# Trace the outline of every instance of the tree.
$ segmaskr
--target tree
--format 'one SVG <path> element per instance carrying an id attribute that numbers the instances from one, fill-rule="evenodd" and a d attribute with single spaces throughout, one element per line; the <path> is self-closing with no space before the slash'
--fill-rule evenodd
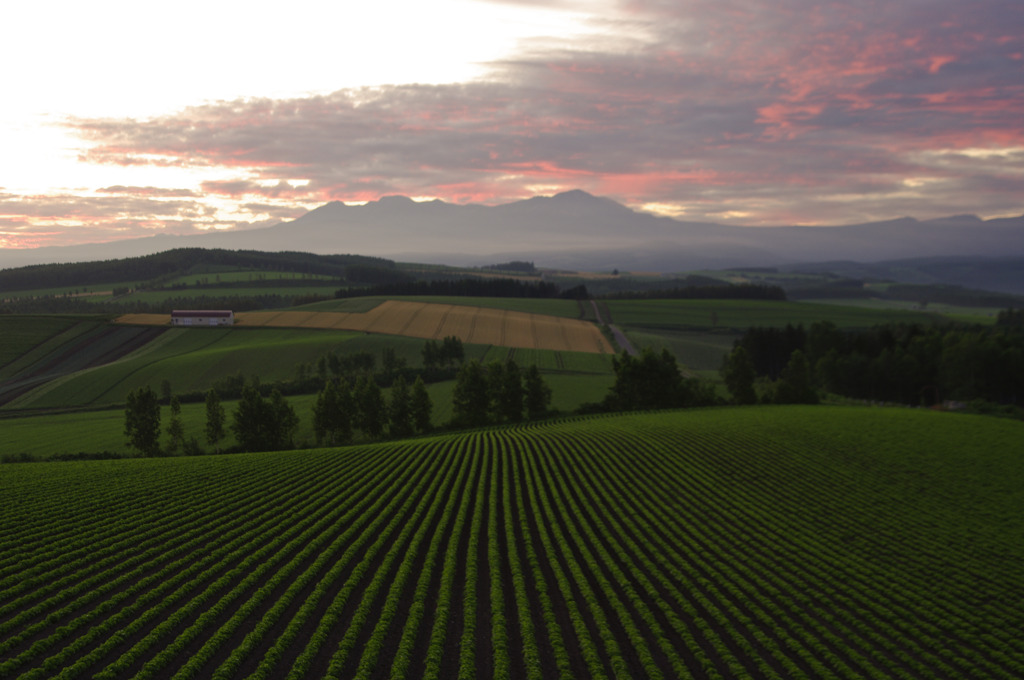
<path id="1" fill-rule="evenodd" d="M 221 403 L 218 393 L 213 387 L 207 391 L 205 404 L 206 408 L 206 419 L 205 434 L 207 443 L 216 448 L 219 443 L 224 437 L 225 411 Z"/>
<path id="2" fill-rule="evenodd" d="M 130 392 L 127 396 L 125 414 L 125 427 L 124 432 L 129 441 L 129 445 L 136 449 L 143 455 L 155 457 L 159 452 L 160 412 L 159 400 L 156 394 L 149 386 Z"/>
<path id="3" fill-rule="evenodd" d="M 809 363 L 803 352 L 798 349 L 793 351 L 789 361 L 781 374 L 775 390 L 774 402 L 781 404 L 796 404 L 800 403 L 813 404 L 818 403 L 819 399 L 814 387 L 813 377 Z"/>
<path id="4" fill-rule="evenodd" d="M 395 374 L 405 368 L 406 364 L 406 360 L 398 355 L 393 347 L 384 347 L 382 350 L 382 359 L 381 363 L 383 372 L 386 380 L 392 379 Z"/>
<path id="5" fill-rule="evenodd" d="M 746 349 L 741 345 L 736 345 L 732 351 L 724 358 L 720 374 L 735 402 L 741 405 L 753 404 L 757 402 L 757 395 L 754 389 L 754 381 L 756 377 L 754 366 Z"/>
<path id="6" fill-rule="evenodd" d="M 349 441 L 352 433 L 350 404 L 351 400 L 347 383 L 342 382 L 346 398 L 343 400 L 349 403 L 349 408 L 343 408 L 343 401 L 339 387 L 332 381 L 327 381 L 317 398 L 313 408 L 314 418 L 314 431 L 317 444 L 325 443 L 332 445 Z"/>
<path id="7" fill-rule="evenodd" d="M 489 400 L 487 377 L 485 371 L 478 361 L 473 360 L 464 364 L 458 372 L 453 392 L 453 423 L 464 426 L 475 427 L 487 424 Z"/>
<path id="8" fill-rule="evenodd" d="M 388 406 L 388 414 L 390 422 L 389 428 L 390 434 L 394 437 L 402 438 L 411 436 L 414 432 L 411 394 L 408 385 L 403 377 L 399 376 L 392 385 L 390 399 Z"/>
<path id="9" fill-rule="evenodd" d="M 172 396 L 170 403 L 170 418 L 167 431 L 168 435 L 167 454 L 172 455 L 177 453 L 179 449 L 184 443 L 184 428 L 181 416 L 181 407 L 180 402 L 177 396 Z"/>
<path id="10" fill-rule="evenodd" d="M 456 362 L 461 364 L 464 360 L 465 356 L 464 348 L 461 339 L 456 336 L 446 336 L 443 340 L 440 349 L 440 354 L 439 359 L 449 367 Z"/>
<path id="11" fill-rule="evenodd" d="M 613 363 L 616 379 L 609 396 L 612 407 L 621 410 L 639 410 L 674 407 L 681 405 L 682 377 L 675 359 L 666 349 L 659 355 L 649 348 L 645 348 L 637 359 L 624 351 L 621 356 L 613 358 Z"/>
<path id="12" fill-rule="evenodd" d="M 431 414 L 432 416 L 432 403 L 421 376 L 417 378 L 412 387 L 410 409 L 411 411 L 413 424 L 417 432 L 424 433 L 429 431 L 432 427 Z"/>
<path id="13" fill-rule="evenodd" d="M 293 448 L 293 435 L 298 426 L 299 422 L 297 414 L 278 389 L 274 389 L 271 393 L 268 405 L 271 426 L 270 435 L 271 450 L 281 450 Z"/>
<path id="14" fill-rule="evenodd" d="M 267 450 L 267 438 L 266 405 L 256 386 L 247 383 L 243 388 L 241 398 L 234 413 L 231 428 L 241 449 L 245 451 L 256 451 Z"/>
<path id="15" fill-rule="evenodd" d="M 524 377 L 524 400 L 527 418 L 531 420 L 542 418 L 546 415 L 549 409 L 551 398 L 551 390 L 544 380 L 537 366 L 533 364 L 526 371 Z"/>
<path id="16" fill-rule="evenodd" d="M 485 368 L 485 377 L 487 385 L 487 418 L 488 422 L 502 422 L 502 415 L 500 409 L 503 388 L 504 364 L 499 361 L 492 361 Z"/>
<path id="17" fill-rule="evenodd" d="M 240 447 L 245 451 L 260 451 L 279 450 L 290 447 L 293 434 L 298 424 L 298 416 L 276 388 L 271 394 L 269 401 L 261 396 L 257 387 L 251 383 L 242 389 L 242 397 L 234 414 L 231 428 L 235 435 Z"/>
<path id="18" fill-rule="evenodd" d="M 494 392 L 497 400 L 495 407 L 496 414 L 501 421 L 514 423 L 521 422 L 523 418 L 524 398 L 524 391 L 522 375 L 517 364 L 510 360 L 505 363 L 499 376 L 499 384 Z"/>
<path id="19" fill-rule="evenodd" d="M 621 356 L 613 358 L 613 366 L 616 376 L 616 380 L 604 402 L 604 408 L 616 410 L 641 410 L 695 406 L 714 403 L 714 395 L 709 386 L 694 378 L 683 378 L 675 358 L 667 349 L 658 354 L 646 347 L 637 358 L 623 352 Z"/>
<path id="20" fill-rule="evenodd" d="M 441 348 L 436 340 L 426 340 L 422 349 L 422 356 L 425 369 L 429 371 L 436 369 L 441 362 Z"/>
<path id="21" fill-rule="evenodd" d="M 318 395 L 313 407 L 313 422 L 315 439 L 318 446 L 326 440 L 328 444 L 333 444 L 333 418 L 338 409 L 337 400 L 337 391 L 333 381 L 327 381 Z"/>
<path id="22" fill-rule="evenodd" d="M 359 378 L 354 389 L 355 408 L 357 413 L 357 424 L 360 430 L 372 438 L 378 438 L 382 436 L 387 423 L 387 414 L 385 401 L 379 387 L 373 379 L 364 375 Z"/>

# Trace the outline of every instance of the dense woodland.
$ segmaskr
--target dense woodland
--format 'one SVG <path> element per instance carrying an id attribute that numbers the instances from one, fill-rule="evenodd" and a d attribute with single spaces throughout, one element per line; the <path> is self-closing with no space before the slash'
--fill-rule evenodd
<path id="1" fill-rule="evenodd" d="M 554 284 L 542 281 L 524 281 L 508 278 L 459 277 L 428 280 L 413 280 L 356 288 L 348 287 L 340 289 L 334 294 L 336 298 L 401 295 L 418 296 L 498 297 L 521 298 L 549 298 L 568 297 L 573 299 L 587 297 L 586 287 L 579 287 L 564 291 Z"/>
<path id="2" fill-rule="evenodd" d="M 789 325 L 783 328 L 750 328 L 737 343 L 748 357 L 756 376 L 774 380 L 780 377 L 796 350 L 805 356 L 817 385 L 826 391 L 853 398 L 927 405 L 948 400 L 983 400 L 1000 404 L 1019 404 L 1024 398 L 1024 334 L 1018 324 L 1021 312 L 1006 312 L 996 326 L 924 326 L 913 324 L 886 324 L 867 329 L 843 330 L 828 322 L 818 322 L 807 328 Z M 731 354 L 724 371 L 736 357 Z"/>
<path id="3" fill-rule="evenodd" d="M 158 285 L 161 279 L 175 277 L 194 269 L 225 268 L 267 270 L 346 277 L 346 272 L 354 269 L 356 273 L 396 268 L 395 262 L 382 258 L 354 255 L 319 255 L 297 252 L 234 251 L 218 249 L 184 248 L 175 249 L 152 255 L 104 261 L 40 265 L 0 270 L 0 290 L 11 291 L 82 286 L 122 282 Z"/>

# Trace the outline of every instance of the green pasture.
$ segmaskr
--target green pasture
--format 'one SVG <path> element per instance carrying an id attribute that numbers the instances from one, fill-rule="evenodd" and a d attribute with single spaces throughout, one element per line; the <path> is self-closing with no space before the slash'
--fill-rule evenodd
<path id="1" fill-rule="evenodd" d="M 0 419 L 0 449 L 5 455 L 26 453 L 38 459 L 42 459 L 67 454 L 108 452 L 121 455 L 133 454 L 123 433 L 125 420 L 123 406 L 100 410 L 90 410 Z M 315 439 L 312 424 L 312 406 L 316 395 L 300 395 L 287 398 L 301 420 L 294 439 L 298 446 L 310 446 Z M 186 441 L 194 436 L 204 451 L 212 451 L 205 439 L 205 403 L 184 403 L 181 408 Z M 236 443 L 230 429 L 233 413 L 237 407 L 237 401 L 223 401 L 226 416 L 225 437 L 218 446 L 228 448 Z M 161 406 L 161 445 L 167 445 L 166 431 L 170 416 L 169 406 Z"/>
<path id="2" fill-rule="evenodd" d="M 154 341 L 113 363 L 71 374 L 50 382 L 8 404 L 7 408 L 58 408 L 122 403 L 129 391 L 148 385 L 156 389 L 165 379 L 176 393 L 206 390 L 217 380 L 240 373 L 245 376 L 258 375 L 265 383 L 295 377 L 297 364 L 315 362 L 323 353 L 342 350 L 345 341 L 359 335 L 353 332 L 303 329 L 211 329 L 169 329 Z"/>
<path id="3" fill-rule="evenodd" d="M 111 452 L 120 455 L 132 454 L 123 433 L 124 425 L 123 404 L 103 409 L 8 417 L 0 418 L 0 453 L 14 455 L 25 453 L 39 460 L 66 454 Z M 614 381 L 612 374 L 573 375 L 567 374 L 544 374 L 545 381 L 552 389 L 552 409 L 568 413 L 584 403 L 601 401 Z M 312 446 L 315 441 L 311 411 L 317 395 L 292 395 L 286 398 L 301 420 L 293 441 L 300 447 Z M 426 385 L 432 402 L 432 423 L 439 428 L 452 419 L 452 395 L 455 381 L 450 380 Z M 205 441 L 205 403 L 182 403 L 182 416 L 186 439 L 195 437 L 204 451 L 211 450 Z M 220 448 L 229 448 L 236 443 L 230 431 L 232 415 L 237 408 L 237 401 L 225 400 L 222 404 L 226 413 L 226 437 L 220 444 Z M 170 417 L 169 407 L 162 406 L 162 444 L 166 444 L 166 427 Z M 384 389 L 385 400 L 390 397 L 390 389 Z"/>
<path id="4" fill-rule="evenodd" d="M 940 319 L 940 315 L 904 310 L 872 309 L 841 305 L 801 302 L 734 300 L 612 300 L 608 301 L 613 323 L 628 330 L 637 327 L 666 330 L 727 329 L 741 332 L 752 326 L 784 326 L 788 324 L 808 326 L 817 321 L 831 321 L 839 327 L 868 327 L 879 324 L 894 322 L 932 323 Z"/>
<path id="5" fill-rule="evenodd" d="M 637 349 L 650 348 L 657 352 L 667 349 L 675 356 L 680 364 L 695 371 L 717 371 L 721 365 L 723 356 L 731 350 L 735 340 L 741 336 L 738 332 L 668 331 L 629 330 L 627 336 Z"/>
<path id="6" fill-rule="evenodd" d="M 816 300 L 815 303 L 841 306 L 860 307 L 868 309 L 914 311 L 940 315 L 951 320 L 967 323 L 990 325 L 994 324 L 997 315 L 1003 309 L 999 308 L 968 307 L 938 303 L 928 303 L 926 310 L 921 310 L 919 303 L 909 301 L 874 298 L 852 298 L 848 299 L 828 299 Z"/>

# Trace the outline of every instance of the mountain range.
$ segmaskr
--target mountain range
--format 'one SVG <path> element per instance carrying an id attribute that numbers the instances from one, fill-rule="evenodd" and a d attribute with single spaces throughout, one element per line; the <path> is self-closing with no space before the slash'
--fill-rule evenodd
<path id="1" fill-rule="evenodd" d="M 781 265 L 832 260 L 875 262 L 905 258 L 956 256 L 1024 257 L 1024 217 L 983 220 L 971 214 L 923 221 L 908 217 L 880 222 L 830 227 L 781 226 L 775 227 L 749 227 L 685 221 L 634 211 L 610 199 L 576 190 L 494 206 L 452 204 L 441 201 L 417 202 L 402 196 L 388 196 L 367 204 L 352 206 L 339 202 L 328 203 L 292 221 L 265 228 L 183 236 L 157 236 L 89 245 L 0 251 L 0 268 L 55 262 L 91 261 L 136 256 L 184 247 L 372 255 L 405 261 L 462 265 L 477 265 L 513 259 L 534 261 L 538 266 L 590 270 L 610 269 L 670 272 L 710 268 Z"/>

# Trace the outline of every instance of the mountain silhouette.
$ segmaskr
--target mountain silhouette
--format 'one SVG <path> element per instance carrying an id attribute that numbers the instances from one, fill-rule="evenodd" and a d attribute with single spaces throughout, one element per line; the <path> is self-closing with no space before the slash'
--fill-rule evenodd
<path id="1" fill-rule="evenodd" d="M 635 211 L 612 200 L 575 190 L 496 206 L 450 204 L 440 200 L 418 202 L 403 196 L 389 196 L 361 205 L 330 202 L 294 220 L 259 229 L 186 236 L 158 236 L 93 245 L 0 251 L 0 268 L 47 262 L 85 261 L 142 255 L 179 247 L 197 247 L 375 255 L 407 261 L 453 264 L 480 264 L 517 258 L 535 261 L 539 266 L 581 269 L 623 269 L 665 271 L 837 260 L 872 262 L 895 259 L 959 255 L 1024 256 L 1024 217 L 983 220 L 970 214 L 923 221 L 908 217 L 879 222 L 832 227 L 749 227 L 684 221 Z"/>

